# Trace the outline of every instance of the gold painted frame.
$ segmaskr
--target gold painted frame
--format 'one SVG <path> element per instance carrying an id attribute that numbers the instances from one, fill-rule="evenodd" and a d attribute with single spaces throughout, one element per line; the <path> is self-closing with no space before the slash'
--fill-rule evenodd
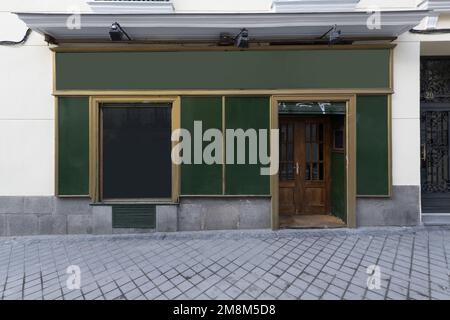
<path id="1" fill-rule="evenodd" d="M 181 124 L 181 100 L 179 96 L 113 96 L 91 96 L 89 102 L 89 183 L 89 188 L 90 196 L 93 202 L 99 202 L 103 201 L 101 193 L 101 183 L 102 179 L 100 169 L 101 162 L 100 141 L 101 133 L 100 108 L 101 103 L 126 103 L 139 102 L 172 103 L 171 118 L 171 131 L 179 129 Z M 172 162 L 172 190 L 171 198 L 163 199 L 151 199 L 141 200 L 137 199 L 123 200 L 108 200 L 108 202 L 144 202 L 167 203 L 178 203 L 180 191 L 180 166 Z M 177 143 L 172 142 L 172 147 Z"/>
<path id="2" fill-rule="evenodd" d="M 280 95 L 271 97 L 271 129 L 278 129 L 278 103 L 281 101 L 338 101 L 346 103 L 346 166 L 346 196 L 347 226 L 351 228 L 356 228 L 356 94 L 348 95 L 324 94 L 322 95 Z M 271 218 L 272 229 L 279 229 L 279 174 L 271 176 L 271 193 L 272 197 Z"/>
<path id="3" fill-rule="evenodd" d="M 235 90 L 231 89 L 217 90 L 198 89 L 182 90 L 173 89 L 165 90 L 53 90 L 53 96 L 112 96 L 110 97 L 133 96 L 222 96 L 257 95 L 265 96 L 278 95 L 325 95 L 334 94 L 339 95 L 343 94 L 378 95 L 387 95 L 395 93 L 391 88 L 347 88 L 343 89 L 253 89 Z"/>
<path id="4" fill-rule="evenodd" d="M 109 43 L 63 43 L 58 46 L 50 48 L 51 51 L 56 52 L 131 52 L 136 51 L 140 52 L 151 51 L 155 52 L 184 51 L 240 51 L 243 49 L 232 46 L 218 46 L 217 43 L 183 43 L 169 44 L 147 43 L 139 43 L 131 45 L 128 43 Z M 351 44 L 337 44 L 333 45 L 323 44 L 312 44 L 274 45 L 267 43 L 252 43 L 245 51 L 269 51 L 292 50 L 340 50 L 391 49 L 395 48 L 396 44 L 392 43 Z"/>
<path id="5" fill-rule="evenodd" d="M 75 53 L 98 52 L 144 52 L 148 51 L 152 52 L 205 51 L 241 51 L 241 48 L 231 47 L 226 47 L 214 45 L 210 46 L 203 46 L 182 45 L 178 44 L 172 45 L 160 45 L 152 44 L 131 46 L 127 44 L 123 45 L 115 44 L 109 44 L 102 46 L 95 46 L 89 45 L 79 46 L 65 45 L 51 48 L 52 54 L 53 79 L 52 80 L 53 95 L 57 96 L 70 95 L 88 96 L 99 95 L 116 95 L 120 96 L 131 95 L 237 95 L 244 94 L 253 95 L 310 94 L 371 94 L 375 95 L 382 94 L 390 94 L 394 93 L 393 89 L 394 81 L 393 69 L 395 44 L 363 44 L 341 45 L 283 45 L 271 46 L 267 45 L 255 46 L 245 49 L 250 51 L 309 50 L 367 50 L 365 49 L 378 50 L 389 49 L 389 84 L 387 88 L 351 88 L 341 89 L 337 88 L 317 89 L 287 89 L 283 90 L 277 89 L 266 90 L 264 89 L 228 90 L 204 90 L 200 89 L 190 90 L 178 90 L 174 89 L 160 90 L 57 90 L 56 71 L 57 68 L 56 57 L 57 52 Z"/>

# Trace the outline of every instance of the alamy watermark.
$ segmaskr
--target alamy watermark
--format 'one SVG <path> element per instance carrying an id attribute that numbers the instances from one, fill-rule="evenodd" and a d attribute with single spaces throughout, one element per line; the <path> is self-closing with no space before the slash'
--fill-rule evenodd
<path id="1" fill-rule="evenodd" d="M 279 165 L 278 153 L 279 151 L 279 129 L 269 129 L 226 129 L 224 136 L 222 131 L 215 128 L 211 128 L 203 131 L 203 125 L 202 121 L 194 121 L 194 125 L 193 136 L 188 129 L 177 129 L 172 132 L 172 141 L 178 142 L 172 149 L 171 155 L 173 163 L 178 164 L 205 164 L 209 165 L 220 164 L 261 164 L 260 175 L 274 175 L 278 173 Z M 204 148 L 204 142 L 208 143 Z"/>
<path id="2" fill-rule="evenodd" d="M 68 7 L 67 12 L 70 13 L 70 14 L 66 20 L 66 27 L 70 30 L 77 30 L 81 29 L 81 11 L 79 7 L 75 6 L 72 6 Z"/>
<path id="3" fill-rule="evenodd" d="M 66 272 L 69 275 L 66 281 L 66 285 L 67 289 L 72 290 L 79 290 L 81 287 L 81 270 L 79 266 L 77 265 L 71 265 L 67 267 Z"/>
<path id="4" fill-rule="evenodd" d="M 375 265 L 371 265 L 366 269 L 366 273 L 369 275 L 367 279 L 367 288 L 370 290 L 380 290 L 381 288 L 381 269 L 379 266 Z"/>
<path id="5" fill-rule="evenodd" d="M 380 30 L 381 28 L 381 10 L 380 8 L 375 6 L 370 6 L 372 7 L 367 8 L 369 16 L 366 21 L 366 25 L 369 30 Z"/>

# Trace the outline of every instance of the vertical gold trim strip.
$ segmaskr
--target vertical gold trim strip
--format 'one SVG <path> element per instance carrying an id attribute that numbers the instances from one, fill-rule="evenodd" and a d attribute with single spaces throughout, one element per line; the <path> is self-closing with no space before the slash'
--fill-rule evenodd
<path id="1" fill-rule="evenodd" d="M 356 138 L 356 97 L 354 94 L 347 102 L 346 128 L 347 130 L 346 138 L 347 146 L 346 150 L 347 164 L 347 223 L 348 227 L 353 228 L 357 227 L 356 214 Z"/>
<path id="2" fill-rule="evenodd" d="M 91 199 L 94 199 L 93 175 L 93 152 L 92 129 L 94 128 L 93 123 L 93 118 L 92 116 L 93 112 L 92 97 L 89 97 L 89 107 L 88 111 L 89 115 L 89 195 Z"/>
<path id="3" fill-rule="evenodd" d="M 95 98 L 91 97 L 90 100 L 90 117 L 89 121 L 90 125 L 90 192 L 91 198 L 93 202 L 97 202 L 100 200 L 99 191 L 99 181 L 98 162 L 99 152 L 98 137 L 99 115 L 99 102 Z"/>
<path id="4" fill-rule="evenodd" d="M 274 175 L 271 175 L 270 179 L 271 195 L 271 227 L 273 231 L 279 229 L 279 177 L 278 172 Z M 279 129 L 278 124 L 278 112 L 277 101 L 272 95 L 270 98 L 270 129 Z M 280 155 L 274 155 L 278 157 Z M 271 149 L 271 153 L 273 152 Z"/>
<path id="5" fill-rule="evenodd" d="M 59 97 L 54 97 L 54 118 L 55 116 L 54 123 L 54 153 L 55 151 L 54 158 L 54 192 L 55 196 L 59 196 L 59 109 Z"/>
<path id="6" fill-rule="evenodd" d="M 394 86 L 394 74 L 393 70 L 394 66 L 394 48 L 390 48 L 389 51 L 389 89 L 392 90 L 393 90 Z"/>
<path id="7" fill-rule="evenodd" d="M 392 195 L 392 190 L 393 180 L 392 173 L 393 175 L 392 164 L 392 92 L 388 96 L 388 140 L 389 138 L 388 145 L 388 160 L 389 166 L 388 164 L 389 172 L 389 197 L 393 196 Z M 393 90 L 394 88 L 394 82 L 395 78 L 394 71 L 394 53 L 395 47 L 390 48 L 390 81 L 391 81 L 390 85 L 390 89 Z"/>
<path id="8" fill-rule="evenodd" d="M 222 195 L 226 195 L 226 97 L 222 95 Z"/>
<path id="9" fill-rule="evenodd" d="M 54 51 L 53 50 L 52 59 L 52 73 L 53 77 L 52 82 L 53 92 L 55 92 L 57 90 L 56 85 L 56 54 L 58 54 Z"/>
<path id="10" fill-rule="evenodd" d="M 389 197 L 393 196 L 392 195 L 393 175 L 392 177 L 393 172 L 392 167 L 392 95 L 388 95 L 388 111 L 387 109 L 388 115 L 388 167 L 388 182 L 389 180 L 388 193 Z"/>
<path id="11" fill-rule="evenodd" d="M 176 164 L 172 162 L 172 202 L 177 203 L 179 202 L 180 186 L 180 165 Z M 179 96 L 172 103 L 172 132 L 175 130 L 180 129 L 181 125 L 181 100 Z M 172 141 L 172 149 L 176 145 L 177 141 Z"/>

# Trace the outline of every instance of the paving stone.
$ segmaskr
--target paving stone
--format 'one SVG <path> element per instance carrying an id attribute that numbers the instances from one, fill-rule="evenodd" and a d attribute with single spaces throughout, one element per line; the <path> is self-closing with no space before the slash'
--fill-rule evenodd
<path id="1" fill-rule="evenodd" d="M 122 235 L 92 236 L 86 235 L 39 237 L 17 237 L 12 241 L 0 238 L 0 299 L 25 299 L 34 300 L 47 299 L 88 300 L 109 299 L 328 299 L 395 299 L 450 299 L 448 259 L 450 251 L 442 245 L 450 241 L 450 227 L 399 229 L 379 228 L 375 230 L 337 231 L 317 231 L 285 230 L 274 234 L 270 231 L 209 233 L 167 233 L 162 239 L 160 235 Z M 82 270 L 82 290 L 68 290 L 65 283 L 67 279 L 66 268 L 72 264 L 78 264 Z M 377 264 L 382 267 L 381 290 L 368 290 L 366 268 L 369 264 Z M 84 231 L 75 226 L 78 218 L 85 218 L 81 212 L 54 215 L 72 221 L 72 231 Z M 51 210 L 44 202 L 42 211 Z M 14 217 L 14 212 L 2 216 Z"/>
<path id="2" fill-rule="evenodd" d="M 338 300 L 342 299 L 340 297 L 333 294 L 329 292 L 327 292 L 320 298 L 323 300 Z"/>

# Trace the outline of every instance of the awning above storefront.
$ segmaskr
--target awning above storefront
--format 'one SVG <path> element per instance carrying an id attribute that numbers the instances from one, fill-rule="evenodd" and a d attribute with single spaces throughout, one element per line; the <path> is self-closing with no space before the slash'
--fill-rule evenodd
<path id="1" fill-rule="evenodd" d="M 92 13 L 73 14 L 69 13 L 17 13 L 20 19 L 24 21 L 28 27 L 58 42 L 110 42 L 109 29 L 114 22 L 120 23 L 134 42 L 217 42 L 221 34 L 237 35 L 242 28 L 247 28 L 251 42 L 272 42 L 311 41 L 323 39 L 323 35 L 335 25 L 341 33 L 341 39 L 352 41 L 378 39 L 391 40 L 419 24 L 429 11 L 424 10 L 394 11 L 384 11 L 380 13 L 379 25 L 373 24 L 373 12 L 352 11 L 348 12 L 295 12 L 283 13 L 277 12 L 255 13 L 180 13 L 148 14 L 128 13 L 124 14 Z"/>

